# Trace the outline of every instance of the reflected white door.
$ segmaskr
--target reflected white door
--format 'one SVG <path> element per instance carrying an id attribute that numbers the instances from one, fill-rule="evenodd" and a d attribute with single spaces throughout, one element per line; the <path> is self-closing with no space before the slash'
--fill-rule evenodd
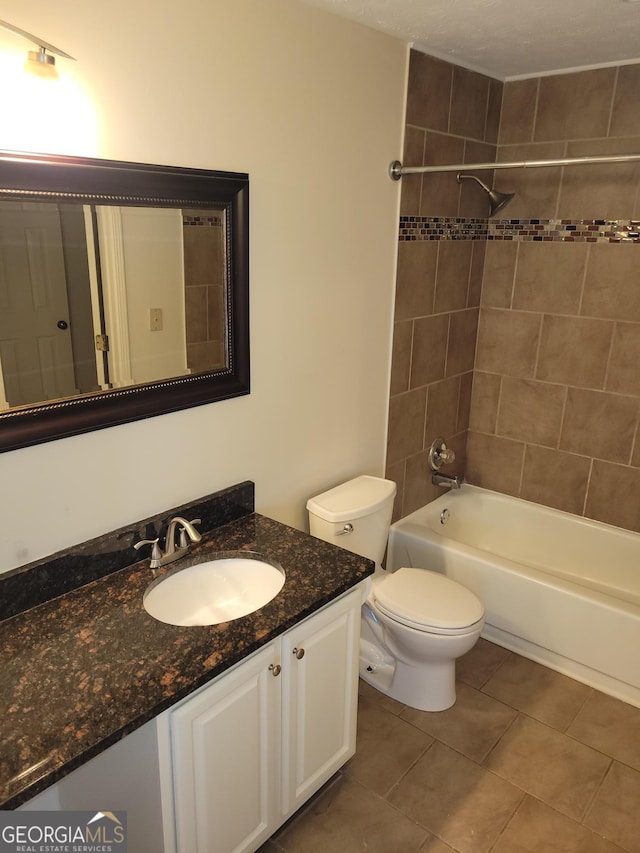
<path id="1" fill-rule="evenodd" d="M 56 205 L 24 202 L 21 209 L 13 201 L 5 205 L 0 204 L 0 359 L 7 401 L 12 407 L 76 394 L 70 331 L 65 269 L 59 214 Z"/>

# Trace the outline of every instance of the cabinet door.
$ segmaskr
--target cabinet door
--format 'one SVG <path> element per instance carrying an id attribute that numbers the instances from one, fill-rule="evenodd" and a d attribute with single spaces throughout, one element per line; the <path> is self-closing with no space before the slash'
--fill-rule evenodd
<path id="1" fill-rule="evenodd" d="M 177 846 L 178 853 L 237 853 L 254 850 L 272 834 L 274 822 L 278 820 L 279 756 L 278 727 L 281 678 L 275 677 L 269 666 L 276 663 L 276 644 L 272 643 L 253 657 L 187 702 L 170 715 Z"/>
<path id="2" fill-rule="evenodd" d="M 288 814 L 297 808 L 355 753 L 361 593 L 355 590 L 336 603 L 287 632 L 282 639 L 283 691 L 282 707 L 283 719 L 283 813 Z"/>

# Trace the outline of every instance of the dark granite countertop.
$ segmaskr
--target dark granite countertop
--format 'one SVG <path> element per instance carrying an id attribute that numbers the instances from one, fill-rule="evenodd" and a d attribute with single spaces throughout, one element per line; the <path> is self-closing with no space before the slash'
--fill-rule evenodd
<path id="1" fill-rule="evenodd" d="M 152 573 L 146 559 L 108 574 L 0 622 L 0 808 L 13 809 L 36 794 L 370 575 L 374 563 L 252 512 L 207 532 L 184 560 Z M 157 575 L 205 558 L 212 551 L 251 550 L 280 563 L 287 574 L 284 587 L 274 600 L 256 612 L 235 621 L 207 627 L 178 627 L 158 622 L 143 610 L 143 592 Z"/>

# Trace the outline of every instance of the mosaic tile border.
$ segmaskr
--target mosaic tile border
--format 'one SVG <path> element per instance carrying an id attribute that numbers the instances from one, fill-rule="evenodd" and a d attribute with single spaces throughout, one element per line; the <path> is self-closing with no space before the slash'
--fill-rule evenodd
<path id="1" fill-rule="evenodd" d="M 454 240 L 495 240 L 545 242 L 631 243 L 640 243 L 640 220 L 622 220 L 588 219 L 580 220 L 528 219 L 492 220 L 468 218 L 401 216 L 400 220 L 399 241 Z"/>
<path id="2" fill-rule="evenodd" d="M 222 218 L 219 214 L 201 215 L 190 215 L 185 213 L 183 216 L 183 226 L 214 227 L 222 227 Z"/>

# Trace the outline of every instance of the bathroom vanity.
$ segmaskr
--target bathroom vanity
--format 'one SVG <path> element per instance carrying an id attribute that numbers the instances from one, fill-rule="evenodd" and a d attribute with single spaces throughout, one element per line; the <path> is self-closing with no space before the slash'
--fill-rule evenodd
<path id="1" fill-rule="evenodd" d="M 355 752 L 358 639 L 362 585 L 373 570 L 372 562 L 254 513 L 252 483 L 239 486 L 132 526 L 21 570 L 26 589 L 45 586 L 52 593 L 62 566 L 79 580 L 94 548 L 105 552 L 94 559 L 106 573 L 0 622 L 3 677 L 0 689 L 2 744 L 0 802 L 5 809 L 127 809 L 130 847 L 140 853 L 255 850 Z M 131 547 L 177 513 L 188 518 L 203 517 L 203 541 L 193 547 L 190 558 L 228 550 L 253 551 L 281 564 L 287 577 L 280 593 L 263 608 L 240 619 L 218 625 L 180 627 L 157 621 L 145 611 L 142 601 L 154 574 Z M 3 601 L 18 582 L 18 572 L 0 579 Z"/>

